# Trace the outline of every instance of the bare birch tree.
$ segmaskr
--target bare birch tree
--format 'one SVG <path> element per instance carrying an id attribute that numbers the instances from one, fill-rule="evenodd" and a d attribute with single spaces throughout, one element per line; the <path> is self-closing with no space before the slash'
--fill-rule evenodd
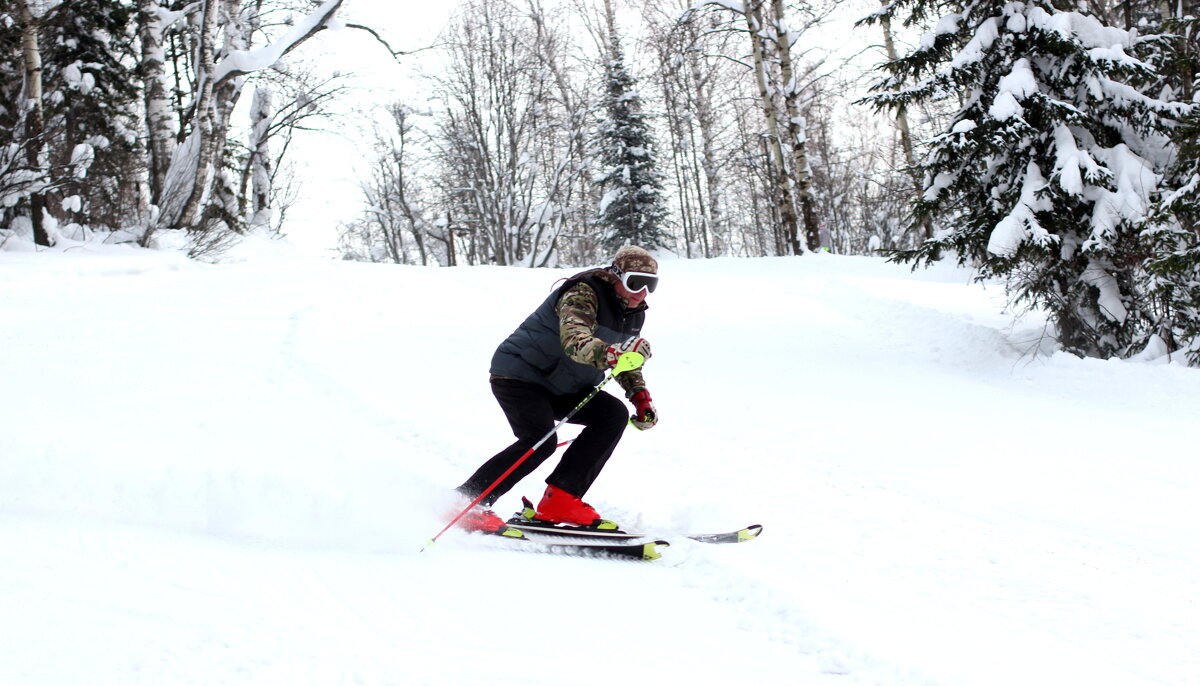
<path id="1" fill-rule="evenodd" d="M 779 121 L 779 114 L 771 82 L 768 48 L 762 10 L 765 0 L 748 0 L 745 4 L 743 13 L 751 46 L 752 62 L 759 100 L 766 125 L 766 143 L 770 158 L 772 196 L 777 208 L 788 250 L 794 255 L 803 252 L 798 235 L 798 219 L 792 191 L 793 184 L 788 173 L 788 164 L 782 144 L 783 138 Z"/>
<path id="2" fill-rule="evenodd" d="M 141 50 L 140 61 L 140 73 L 143 83 L 143 93 L 147 139 L 148 170 L 150 191 L 150 202 L 156 205 L 160 202 L 175 141 L 172 120 L 173 114 L 167 92 L 166 58 L 164 52 L 165 34 L 170 16 L 155 0 L 137 0 L 138 10 L 138 32 Z"/>
<path id="3" fill-rule="evenodd" d="M 242 14 L 239 0 L 201 0 L 194 80 L 196 88 L 190 112 L 191 131 L 183 143 L 175 148 L 164 182 L 159 220 L 147 228 L 141 242 L 147 245 L 157 227 L 185 228 L 196 233 L 229 228 L 237 209 L 228 207 L 231 191 L 215 187 L 219 180 L 231 115 L 238 100 L 246 75 L 270 66 L 321 30 L 333 19 L 344 0 L 327 0 L 268 46 L 251 50 L 253 26 Z"/>
<path id="4" fill-rule="evenodd" d="M 802 113 L 800 101 L 802 90 L 801 78 L 792 56 L 793 44 L 800 34 L 792 31 L 789 25 L 783 0 L 772 0 L 773 16 L 771 20 L 774 47 L 778 54 L 781 80 L 780 89 L 786 113 L 787 146 L 790 150 L 792 161 L 792 179 L 795 185 L 796 197 L 801 210 L 808 250 L 816 250 L 822 245 L 812 188 L 812 173 L 807 152 L 807 141 L 806 120 Z"/>
<path id="5" fill-rule="evenodd" d="M 718 153 L 718 111 L 730 104 L 723 95 L 722 79 L 730 76 L 720 69 L 724 62 L 705 58 L 706 41 L 698 25 L 703 17 L 690 13 L 680 17 L 688 5 L 682 1 L 675 9 L 652 5 L 644 11 L 651 32 L 650 41 L 659 64 L 658 75 L 666 117 L 666 128 L 670 145 L 677 206 L 683 231 L 684 253 L 689 257 L 709 257 L 722 252 L 728 231 L 721 174 L 722 161 Z M 712 32 L 719 42 L 724 42 L 728 32 Z"/>
<path id="6" fill-rule="evenodd" d="M 35 176 L 40 178 L 46 175 L 45 165 L 43 158 L 44 112 L 42 76 L 42 59 L 39 37 L 40 22 L 44 9 L 38 0 L 17 0 L 18 17 L 21 28 L 21 46 L 23 59 L 25 84 L 23 109 L 24 123 L 23 137 L 27 164 Z M 55 243 L 45 227 L 45 201 L 42 189 L 36 187 L 29 194 L 34 239 L 37 245 L 50 246 Z"/>
<path id="7" fill-rule="evenodd" d="M 445 212 L 457 222 L 453 230 L 465 230 L 483 253 L 482 259 L 504 265 L 544 265 L 562 227 L 558 199 L 568 187 L 566 176 L 574 173 L 561 162 L 572 151 L 571 134 L 565 132 L 556 96 L 556 74 L 542 63 L 551 33 L 546 22 L 531 21 L 528 13 L 511 2 L 483 1 L 466 2 L 449 30 L 447 40 L 450 63 L 444 73 L 433 78 L 442 110 L 437 138 Z M 537 4 L 526 7 L 537 11 Z"/>
<path id="8" fill-rule="evenodd" d="M 797 41 L 805 32 L 821 25 L 834 7 L 833 3 L 801 3 L 803 20 L 793 23 L 788 19 L 788 9 L 783 0 L 747 0 L 741 4 L 714 0 L 693 7 L 689 14 L 704 6 L 739 15 L 745 23 L 745 31 L 750 41 L 749 69 L 753 74 L 757 97 L 763 120 L 765 153 L 769 167 L 769 193 L 775 205 L 783 236 L 782 251 L 797 254 L 820 247 L 820 220 L 814 195 L 812 165 L 807 148 L 806 91 L 815 88 L 817 64 L 802 64 L 800 59 L 805 53 L 796 51 Z"/>

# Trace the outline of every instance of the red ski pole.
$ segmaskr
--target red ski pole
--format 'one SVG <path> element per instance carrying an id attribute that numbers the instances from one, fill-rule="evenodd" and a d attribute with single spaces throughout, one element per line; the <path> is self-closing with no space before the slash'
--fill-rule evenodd
<path id="1" fill-rule="evenodd" d="M 644 363 L 644 356 L 635 352 L 629 352 L 621 355 L 610 373 L 576 406 L 555 424 L 553 428 L 530 448 L 501 475 L 448 523 L 421 548 L 421 552 L 432 545 L 474 507 L 480 502 L 517 469 L 522 463 L 548 440 L 603 388 L 609 381 L 619 374 L 639 368 Z"/>

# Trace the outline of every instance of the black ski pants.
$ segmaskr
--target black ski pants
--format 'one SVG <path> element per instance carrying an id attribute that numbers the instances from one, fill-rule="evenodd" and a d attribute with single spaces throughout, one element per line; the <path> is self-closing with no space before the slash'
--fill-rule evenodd
<path id="1" fill-rule="evenodd" d="M 557 395 L 534 383 L 502 378 L 491 380 L 492 391 L 508 419 L 517 440 L 482 465 L 458 490 L 471 498 L 476 497 L 495 481 L 590 393 L 591 389 L 577 394 Z M 628 411 L 623 402 L 611 394 L 599 392 L 577 412 L 568 423 L 585 426 L 583 430 L 563 454 L 557 466 L 547 478 L 546 482 L 576 496 L 581 496 L 588 491 L 618 444 L 629 419 Z M 544 462 L 556 450 L 557 436 L 548 439 L 482 501 L 488 507 Z"/>

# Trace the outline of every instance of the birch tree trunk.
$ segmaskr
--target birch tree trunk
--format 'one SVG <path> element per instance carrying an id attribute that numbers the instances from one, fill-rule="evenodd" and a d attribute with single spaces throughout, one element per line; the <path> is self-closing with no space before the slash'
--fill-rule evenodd
<path id="1" fill-rule="evenodd" d="M 781 144 L 781 134 L 774 97 L 768 88 L 767 60 L 763 36 L 762 5 L 766 0 L 751 0 L 746 3 L 744 15 L 750 35 L 755 75 L 760 100 L 767 126 L 767 145 L 770 152 L 772 172 L 771 176 L 774 200 L 777 206 L 786 242 L 794 254 L 800 254 L 797 217 L 791 191 L 791 185 Z"/>
<path id="2" fill-rule="evenodd" d="M 184 146 L 176 150 L 168 175 L 181 174 L 177 179 L 168 179 L 169 187 L 163 205 L 162 224 L 174 228 L 194 227 L 198 223 L 199 208 L 207 190 L 212 156 L 213 122 L 210 112 L 213 90 L 213 74 L 217 20 L 219 0 L 203 0 L 196 66 L 196 81 L 199 86 L 193 110 L 193 129 Z"/>
<path id="3" fill-rule="evenodd" d="M 206 215 L 220 214 L 220 208 L 212 206 L 216 195 L 214 187 L 219 176 L 232 112 L 238 100 L 243 80 L 240 73 L 224 72 L 218 76 L 215 60 L 217 35 L 224 29 L 225 39 L 222 54 L 226 57 L 249 46 L 249 37 L 238 24 L 240 0 L 216 0 L 210 6 L 215 17 L 214 25 L 205 31 L 201 51 L 205 58 L 198 67 L 202 76 L 200 80 L 207 88 L 207 98 L 202 97 L 202 104 L 197 113 L 197 129 L 201 134 L 197 167 L 191 192 L 176 227 L 196 232 L 204 232 L 210 229 Z M 208 207 L 218 211 L 209 213 Z"/>
<path id="4" fill-rule="evenodd" d="M 43 177 L 47 172 L 42 163 L 44 119 L 41 54 L 38 37 L 41 16 L 36 15 L 32 6 L 33 0 L 20 0 L 17 5 L 21 29 L 25 85 L 25 102 L 22 109 L 26 109 L 24 133 L 26 156 L 29 167 Z M 35 243 L 42 246 L 52 246 L 54 242 L 44 225 L 45 199 L 40 189 L 30 194 L 31 219 Z"/>
<path id="5" fill-rule="evenodd" d="M 144 104 L 146 112 L 148 164 L 151 203 L 158 206 L 161 202 L 172 152 L 175 145 L 170 103 L 167 93 L 163 36 L 165 28 L 160 14 L 161 9 L 155 0 L 138 0 L 138 32 L 141 45 L 141 74 L 144 85 Z"/>
<path id="6" fill-rule="evenodd" d="M 715 94 L 711 75 L 706 76 L 702 73 L 700 60 L 694 53 L 689 53 L 688 60 L 696 90 L 695 102 L 697 123 L 700 129 L 702 162 L 708 195 L 707 212 L 707 228 L 702 237 L 704 258 L 713 257 L 713 243 L 725 235 L 726 231 L 716 148 L 716 119 L 712 108 Z"/>
<path id="7" fill-rule="evenodd" d="M 815 210 L 815 203 L 812 192 L 812 175 L 807 154 L 807 138 L 804 119 L 799 106 L 799 90 L 791 56 L 791 39 L 786 20 L 783 0 L 773 0 L 775 43 L 779 53 L 783 98 L 787 115 L 786 129 L 788 146 L 792 154 L 793 172 L 797 198 L 802 212 L 807 248 L 814 251 L 821 247 L 819 224 Z M 801 252 L 798 237 L 792 240 L 792 249 L 797 254 Z"/>
<path id="8" fill-rule="evenodd" d="M 272 159 L 270 151 L 269 134 L 273 119 L 272 92 L 268 87 L 257 87 L 254 92 L 251 110 L 250 150 L 251 227 L 269 227 L 271 222 L 271 197 Z"/>

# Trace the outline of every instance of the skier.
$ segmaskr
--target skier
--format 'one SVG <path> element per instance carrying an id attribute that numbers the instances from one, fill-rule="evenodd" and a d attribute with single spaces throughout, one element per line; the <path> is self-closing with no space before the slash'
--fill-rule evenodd
<path id="1" fill-rule="evenodd" d="M 650 344 L 640 335 L 647 307 L 645 299 L 657 286 L 658 263 L 645 249 L 627 245 L 617 252 L 610 266 L 585 271 L 567 279 L 495 350 L 490 369 L 491 388 L 518 440 L 482 464 L 456 491 L 473 502 L 592 391 L 623 353 L 636 352 L 650 359 Z M 617 524 L 603 518 L 581 498 L 588 491 L 618 443 L 628 422 L 643 431 L 656 425 L 657 414 L 640 368 L 616 376 L 635 411 L 630 417 L 621 401 L 608 393 L 598 393 L 577 412 L 569 422 L 585 426 L 546 479 L 547 487 L 536 509 L 540 521 L 616 530 Z M 543 462 L 556 450 L 553 436 L 459 520 L 458 526 L 466 530 L 515 535 L 489 507 Z"/>

